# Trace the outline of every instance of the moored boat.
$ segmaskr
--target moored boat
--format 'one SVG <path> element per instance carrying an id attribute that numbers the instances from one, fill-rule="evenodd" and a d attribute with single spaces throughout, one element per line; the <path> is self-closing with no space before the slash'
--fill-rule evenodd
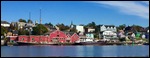
<path id="1" fill-rule="evenodd" d="M 43 43 L 31 42 L 18 42 L 20 41 L 16 42 L 19 44 L 17 45 L 53 45 L 57 43 L 51 43 L 53 42 L 47 43 Z"/>
<path id="2" fill-rule="evenodd" d="M 106 45 L 106 42 L 100 41 L 98 42 L 84 42 L 74 43 L 74 45 Z"/>
<path id="3" fill-rule="evenodd" d="M 149 45 L 149 43 L 143 43 L 143 45 Z"/>

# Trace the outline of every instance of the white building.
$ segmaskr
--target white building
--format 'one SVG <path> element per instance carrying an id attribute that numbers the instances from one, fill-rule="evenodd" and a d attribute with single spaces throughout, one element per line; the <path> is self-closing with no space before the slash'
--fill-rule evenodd
<path id="1" fill-rule="evenodd" d="M 76 26 L 77 32 L 79 32 L 84 33 L 85 32 L 84 27 L 85 26 Z"/>
<path id="2" fill-rule="evenodd" d="M 11 24 L 16 27 L 18 27 L 18 29 L 22 28 L 26 27 L 24 28 L 31 27 L 29 28 L 35 27 L 35 24 L 31 23 L 19 22 L 12 22 Z"/>
<path id="3" fill-rule="evenodd" d="M 1 21 L 1 26 L 8 27 L 10 27 L 10 23 L 9 23 L 6 21 Z"/>
<path id="4" fill-rule="evenodd" d="M 115 26 L 111 25 L 102 25 L 101 24 L 100 29 L 101 32 L 106 31 L 111 31 L 116 32 L 117 30 Z"/>
<path id="5" fill-rule="evenodd" d="M 116 35 L 117 30 L 115 26 L 113 25 L 100 25 L 100 35 L 99 33 L 100 38 L 105 39 L 117 38 L 117 33 Z"/>
<path id="6" fill-rule="evenodd" d="M 94 32 L 95 30 L 96 29 L 88 28 L 88 32 Z"/>
<path id="7" fill-rule="evenodd" d="M 23 28 L 24 27 L 26 23 L 24 22 L 17 22 L 17 25 L 18 29 Z"/>

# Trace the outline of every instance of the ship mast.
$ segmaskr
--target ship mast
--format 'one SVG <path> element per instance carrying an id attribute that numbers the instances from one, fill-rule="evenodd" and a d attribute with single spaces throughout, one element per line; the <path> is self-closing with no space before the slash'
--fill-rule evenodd
<path id="1" fill-rule="evenodd" d="M 31 12 L 29 12 L 29 20 L 31 20 Z M 31 35 L 31 27 L 29 27 L 29 35 Z M 29 23 L 29 22 L 28 21 L 28 23 Z"/>
<path id="2" fill-rule="evenodd" d="M 41 20 L 42 22 L 41 17 L 41 8 L 40 10 L 40 23 L 39 27 L 41 24 Z M 40 29 L 40 36 L 41 34 L 42 30 L 41 32 L 41 26 Z"/>
<path id="3" fill-rule="evenodd" d="M 29 12 L 29 20 L 31 20 L 31 12 Z"/>
<path id="4" fill-rule="evenodd" d="M 42 20 L 41 17 L 41 8 L 40 10 L 40 25 Z"/>

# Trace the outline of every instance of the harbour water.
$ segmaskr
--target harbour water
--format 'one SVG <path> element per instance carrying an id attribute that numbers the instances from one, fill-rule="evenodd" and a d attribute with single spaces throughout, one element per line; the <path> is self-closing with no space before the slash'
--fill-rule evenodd
<path id="1" fill-rule="evenodd" d="M 141 56 L 139 57 L 149 56 L 149 45 L 144 45 L 124 46 L 123 45 L 117 46 L 96 46 L 92 45 L 82 46 L 57 46 L 43 45 L 40 45 L 36 46 L 1 46 L 1 57 L 64 57 L 62 56 L 71 57 L 128 57 Z"/>

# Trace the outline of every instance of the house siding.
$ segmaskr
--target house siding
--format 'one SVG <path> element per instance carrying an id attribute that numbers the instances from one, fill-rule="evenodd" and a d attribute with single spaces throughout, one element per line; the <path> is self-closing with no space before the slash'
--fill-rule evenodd
<path id="1" fill-rule="evenodd" d="M 29 37 L 27 36 L 19 36 L 18 40 L 19 39 L 18 41 L 25 42 L 29 42 Z"/>
<path id="2" fill-rule="evenodd" d="M 52 40 L 57 38 L 58 42 L 64 43 L 67 42 L 67 38 L 71 38 L 69 39 L 71 43 L 73 43 L 78 40 L 79 40 L 79 36 L 75 33 L 71 36 L 72 35 L 68 34 L 67 35 L 63 32 L 58 30 L 54 30 L 56 31 L 51 32 L 49 36 L 36 36 L 32 35 L 28 36 L 24 35 L 18 36 L 18 41 L 23 42 L 34 42 L 38 43 L 47 42 L 52 42 L 54 41 Z M 12 36 L 11 40 L 15 40 L 17 38 L 13 38 Z"/>
<path id="3" fill-rule="evenodd" d="M 79 40 L 79 36 L 75 33 L 71 36 L 71 43 L 73 43 Z"/>
<path id="4" fill-rule="evenodd" d="M 58 38 L 58 41 L 62 43 L 66 42 L 67 36 L 64 32 L 57 30 L 53 32 L 50 34 L 50 40 L 48 41 L 52 41 L 54 38 Z"/>
<path id="5" fill-rule="evenodd" d="M 18 37 L 16 36 L 12 36 L 14 37 L 9 37 L 11 41 L 17 41 L 18 39 Z"/>

